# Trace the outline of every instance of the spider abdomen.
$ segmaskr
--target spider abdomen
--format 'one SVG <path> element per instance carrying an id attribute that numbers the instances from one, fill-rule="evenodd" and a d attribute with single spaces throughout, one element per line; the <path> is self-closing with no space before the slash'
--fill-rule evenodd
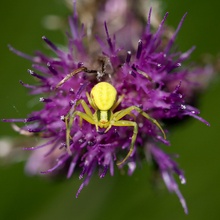
<path id="1" fill-rule="evenodd" d="M 103 110 L 104 111 L 108 110 L 112 107 L 115 102 L 117 94 L 117 92 L 115 88 L 110 84 L 106 82 L 100 82 L 93 87 L 91 91 L 91 96 L 93 103 L 99 110 Z"/>

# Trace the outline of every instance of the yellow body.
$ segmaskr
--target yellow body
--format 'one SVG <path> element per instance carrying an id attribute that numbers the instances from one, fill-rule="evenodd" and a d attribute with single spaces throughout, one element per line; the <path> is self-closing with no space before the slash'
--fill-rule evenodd
<path id="1" fill-rule="evenodd" d="M 91 91 L 91 98 L 93 103 L 98 109 L 102 111 L 107 110 L 108 110 L 112 107 L 116 100 L 117 92 L 115 88 L 110 84 L 106 82 L 100 82 L 93 87 Z"/>
<path id="2" fill-rule="evenodd" d="M 138 132 L 138 126 L 136 122 L 127 120 L 120 120 L 126 115 L 132 115 L 131 111 L 135 110 L 136 111 L 156 125 L 160 129 L 163 134 L 165 139 L 166 139 L 165 133 L 159 123 L 155 119 L 151 118 L 148 114 L 144 112 L 139 108 L 135 106 L 131 106 L 125 109 L 120 110 L 114 113 L 114 111 L 121 102 L 124 96 L 120 96 L 117 100 L 117 92 L 115 88 L 110 84 L 106 82 L 100 82 L 93 87 L 90 94 L 86 93 L 89 103 L 95 112 L 93 114 L 90 108 L 83 99 L 77 101 L 76 105 L 73 110 L 72 108 L 65 118 L 66 126 L 66 135 L 67 149 L 70 155 L 71 154 L 70 145 L 70 133 L 74 120 L 74 118 L 77 114 L 80 118 L 80 122 L 82 122 L 82 119 L 96 126 L 97 132 L 99 128 L 106 128 L 105 133 L 113 126 L 125 127 L 132 126 L 133 128 L 133 135 L 131 141 L 130 149 L 126 157 L 122 161 L 117 163 L 119 165 L 125 162 L 132 154 L 134 150 L 134 147 Z M 80 104 L 81 104 L 85 112 L 77 111 L 74 109 Z"/>

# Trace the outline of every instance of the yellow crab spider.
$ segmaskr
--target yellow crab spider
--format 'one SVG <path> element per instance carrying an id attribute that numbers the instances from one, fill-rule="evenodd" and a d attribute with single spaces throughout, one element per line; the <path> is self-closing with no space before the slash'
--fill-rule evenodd
<path id="1" fill-rule="evenodd" d="M 124 116 L 128 115 L 132 115 L 131 111 L 135 110 L 136 111 L 156 125 L 161 131 L 165 139 L 166 139 L 165 133 L 160 124 L 153 118 L 139 108 L 135 106 L 131 106 L 121 110 L 114 112 L 117 106 L 122 102 L 123 96 L 120 96 L 116 101 L 117 93 L 115 88 L 110 84 L 106 82 L 98 82 L 92 89 L 90 94 L 86 93 L 87 98 L 91 106 L 95 111 L 93 114 L 90 108 L 83 99 L 78 100 L 73 110 L 69 112 L 65 119 L 66 127 L 66 131 L 67 151 L 71 154 L 69 147 L 70 145 L 69 140 L 70 142 L 70 132 L 75 116 L 80 116 L 80 124 L 84 120 L 91 124 L 95 125 L 97 132 L 99 128 L 105 128 L 105 133 L 109 131 L 112 126 L 118 126 L 120 127 L 125 126 L 125 127 L 129 126 L 133 127 L 133 133 L 130 146 L 130 149 L 125 158 L 121 161 L 116 164 L 121 165 L 129 158 L 133 151 L 138 132 L 138 126 L 136 122 L 127 120 L 121 120 Z M 76 107 L 81 104 L 85 112 L 75 110 Z"/>

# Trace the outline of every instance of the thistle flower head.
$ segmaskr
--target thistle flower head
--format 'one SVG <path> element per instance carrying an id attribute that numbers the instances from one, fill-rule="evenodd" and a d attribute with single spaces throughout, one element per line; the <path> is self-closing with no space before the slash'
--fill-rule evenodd
<path id="1" fill-rule="evenodd" d="M 70 31 L 67 36 L 68 44 L 65 51 L 58 47 L 47 38 L 41 37 L 54 53 L 53 58 L 38 51 L 34 57 L 29 56 L 10 47 L 13 52 L 31 61 L 33 70 L 27 70 L 37 81 L 36 85 L 30 85 L 21 81 L 22 85 L 30 90 L 30 94 L 42 96 L 39 101 L 43 103 L 43 109 L 33 112 L 26 119 L 10 119 L 4 121 L 13 122 L 25 122 L 26 126 L 20 127 L 19 132 L 23 134 L 34 134 L 44 141 L 41 145 L 25 149 L 34 151 L 29 160 L 27 167 L 28 172 L 35 173 L 39 169 L 43 174 L 68 168 L 67 177 L 70 178 L 76 169 L 82 169 L 79 178 L 83 180 L 76 196 L 78 196 L 83 187 L 88 184 L 93 173 L 98 170 L 101 179 L 109 172 L 113 176 L 116 160 L 122 160 L 129 151 L 135 132 L 136 136 L 133 149 L 126 161 L 118 166 L 119 170 L 128 165 L 128 175 L 132 174 L 136 168 L 136 164 L 146 157 L 157 164 L 158 169 L 169 191 L 176 193 L 180 200 L 187 214 L 187 208 L 184 200 L 172 175 L 176 174 L 180 177 L 181 183 L 185 183 L 185 178 L 183 172 L 173 160 L 160 149 L 160 145 L 171 145 L 162 135 L 160 127 L 155 125 L 155 120 L 160 124 L 167 134 L 166 124 L 171 119 L 181 119 L 189 115 L 208 125 L 206 121 L 199 116 L 199 110 L 189 104 L 196 91 L 202 88 L 203 84 L 194 80 L 210 74 L 211 70 L 196 67 L 188 68 L 184 67 L 184 63 L 193 51 L 194 47 L 183 53 L 174 50 L 173 44 L 186 16 L 184 15 L 172 37 L 167 37 L 165 33 L 166 29 L 165 22 L 169 13 L 166 13 L 158 28 L 154 33 L 151 29 L 151 8 L 146 26 L 140 38 L 134 45 L 131 36 L 127 36 L 126 28 L 121 35 L 131 39 L 117 39 L 117 35 L 109 32 L 107 21 L 103 26 L 103 31 L 106 36 L 104 40 L 98 36 L 94 39 L 88 38 L 85 32 L 85 26 L 79 22 L 77 13 L 74 7 L 74 13 L 69 19 Z M 77 104 L 83 99 L 90 111 L 94 112 L 94 103 L 88 100 L 88 95 L 93 87 L 98 83 L 103 81 L 112 84 L 120 97 L 124 97 L 113 112 L 122 111 L 132 106 L 141 111 L 129 111 L 122 120 L 137 123 L 137 131 L 133 131 L 133 127 L 127 124 L 118 126 L 114 125 L 106 132 L 100 127 L 99 129 L 90 121 L 79 115 L 88 114 L 83 106 Z M 149 120 L 143 117 L 143 112 L 153 120 Z M 93 48 L 98 42 L 99 48 Z"/>

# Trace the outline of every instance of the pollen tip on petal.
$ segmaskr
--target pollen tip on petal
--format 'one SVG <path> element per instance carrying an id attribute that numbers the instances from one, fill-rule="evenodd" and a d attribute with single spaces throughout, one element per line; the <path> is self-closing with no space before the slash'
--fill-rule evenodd
<path id="1" fill-rule="evenodd" d="M 35 73 L 31 70 L 29 69 L 27 70 L 30 75 L 33 75 Z"/>
<path id="2" fill-rule="evenodd" d="M 181 184 L 186 184 L 186 180 L 184 176 L 182 175 L 179 176 Z"/>
<path id="3" fill-rule="evenodd" d="M 126 62 L 127 63 L 129 63 L 131 59 L 131 51 L 127 51 Z"/>
<path id="4" fill-rule="evenodd" d="M 44 98 L 42 97 L 40 97 L 39 100 L 40 102 L 44 102 Z"/>
<path id="5" fill-rule="evenodd" d="M 139 59 L 141 55 L 142 51 L 142 46 L 143 44 L 141 39 L 139 39 L 138 42 L 138 47 L 136 55 L 136 58 Z"/>

